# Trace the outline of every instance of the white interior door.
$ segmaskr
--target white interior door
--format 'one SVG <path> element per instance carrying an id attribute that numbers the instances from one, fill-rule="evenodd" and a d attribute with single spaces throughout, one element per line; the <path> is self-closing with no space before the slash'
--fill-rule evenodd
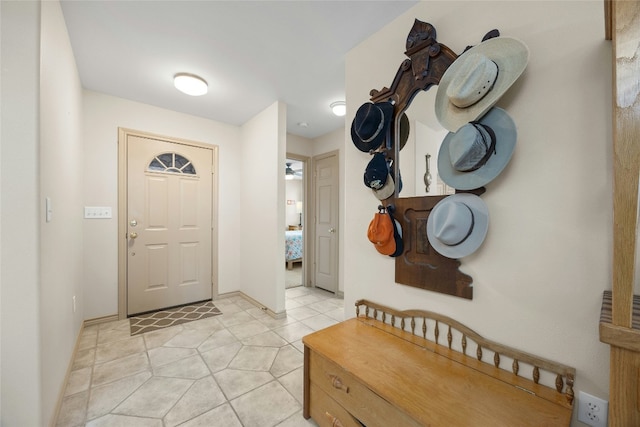
<path id="1" fill-rule="evenodd" d="M 127 169 L 127 315 L 134 314 L 211 299 L 212 293 L 211 250 L 212 179 L 213 150 L 150 138 L 130 135 L 128 140 Z"/>
<path id="2" fill-rule="evenodd" d="M 314 270 L 315 286 L 336 293 L 338 289 L 338 207 L 339 200 L 338 191 L 338 159 L 336 154 L 316 160 L 314 164 L 315 182 L 315 265 Z"/>

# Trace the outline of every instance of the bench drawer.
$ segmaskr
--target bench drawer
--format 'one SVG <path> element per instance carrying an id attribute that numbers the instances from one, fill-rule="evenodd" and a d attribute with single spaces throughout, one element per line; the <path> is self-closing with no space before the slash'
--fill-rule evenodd
<path id="1" fill-rule="evenodd" d="M 362 427 L 364 426 L 345 409 L 318 387 L 312 383 L 310 387 L 310 416 L 316 421 L 320 427 Z"/>
<path id="2" fill-rule="evenodd" d="M 310 369 L 309 373 L 311 385 L 315 385 L 344 408 L 348 408 L 349 412 L 366 426 L 391 426 L 395 425 L 410 426 L 421 426 L 416 421 L 369 389 L 356 378 L 334 363 L 312 351 L 310 355 Z M 313 414 L 313 401 L 310 408 Z"/>

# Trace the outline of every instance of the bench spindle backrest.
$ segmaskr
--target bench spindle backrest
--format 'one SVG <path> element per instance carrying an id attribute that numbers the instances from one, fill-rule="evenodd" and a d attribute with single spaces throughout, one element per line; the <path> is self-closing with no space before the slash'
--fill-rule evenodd
<path id="1" fill-rule="evenodd" d="M 373 320 L 388 326 L 385 330 L 401 337 L 415 342 L 430 350 L 444 355 L 469 366 L 483 371 L 493 376 L 499 377 L 519 388 L 570 408 L 572 407 L 574 396 L 573 386 L 575 378 L 575 369 L 571 367 L 515 349 L 486 339 L 471 329 L 452 318 L 434 312 L 422 310 L 408 310 L 400 311 L 366 300 L 358 300 L 355 304 L 357 317 L 366 322 Z M 446 343 L 440 343 L 441 328 L 446 328 Z M 502 366 L 503 359 L 511 361 L 510 371 Z M 475 346 L 475 361 L 466 352 Z M 541 383 L 541 371 L 551 378 Z M 492 355 L 492 363 L 482 359 Z M 365 308 L 364 315 L 361 315 L 361 306 Z M 375 322 L 369 322 L 375 326 L 381 326 Z M 553 386 L 545 383 L 554 382 Z M 418 343 L 416 339 L 425 340 Z M 525 376 L 524 366 L 527 367 Z"/>

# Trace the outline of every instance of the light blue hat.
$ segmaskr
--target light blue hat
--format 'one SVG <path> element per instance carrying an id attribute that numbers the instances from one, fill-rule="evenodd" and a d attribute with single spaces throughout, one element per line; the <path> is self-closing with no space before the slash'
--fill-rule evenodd
<path id="1" fill-rule="evenodd" d="M 489 215 L 487 206 L 481 198 L 473 194 L 465 193 L 459 193 L 445 198 L 438 202 L 429 215 L 427 223 L 427 236 L 430 244 L 437 252 L 448 258 L 457 259 L 470 255 L 480 247 L 484 240 L 488 231 Z"/>
<path id="2" fill-rule="evenodd" d="M 459 190 L 470 190 L 483 187 L 498 176 L 506 167 L 512 156 L 517 138 L 517 130 L 514 122 L 504 110 L 494 107 L 478 121 L 466 124 L 455 132 L 448 133 L 441 144 L 438 155 L 438 173 L 441 179 L 449 186 Z"/>

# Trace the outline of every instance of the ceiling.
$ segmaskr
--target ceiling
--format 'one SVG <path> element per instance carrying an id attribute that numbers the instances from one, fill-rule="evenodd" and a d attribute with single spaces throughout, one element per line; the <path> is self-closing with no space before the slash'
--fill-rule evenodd
<path id="1" fill-rule="evenodd" d="M 373 1 L 239 1 L 70 1 L 62 0 L 61 5 L 83 87 L 95 91 L 234 125 L 242 125 L 278 100 L 287 104 L 287 132 L 308 138 L 315 138 L 344 126 L 344 118 L 332 116 L 329 106 L 334 101 L 345 100 L 344 57 L 348 51 L 416 4 L 419 0 Z M 198 97 L 185 95 L 173 88 L 172 77 L 181 72 L 196 74 L 205 79 L 209 86 L 208 94 Z"/>

